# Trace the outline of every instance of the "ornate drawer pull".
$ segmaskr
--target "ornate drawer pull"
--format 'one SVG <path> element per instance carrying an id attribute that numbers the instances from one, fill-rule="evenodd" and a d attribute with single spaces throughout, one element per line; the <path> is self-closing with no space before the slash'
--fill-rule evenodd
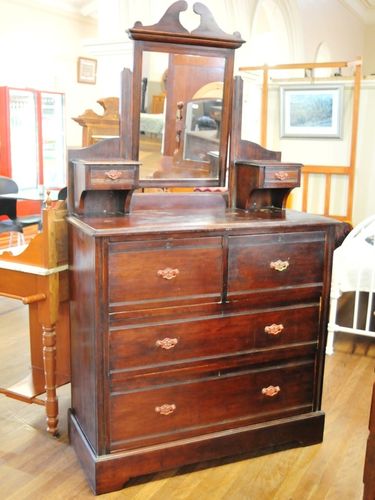
<path id="1" fill-rule="evenodd" d="M 167 350 L 174 348 L 177 344 L 178 343 L 178 339 L 176 338 L 168 338 L 168 337 L 161 340 L 157 340 L 155 344 L 156 344 L 157 347 L 160 347 Z"/>
<path id="2" fill-rule="evenodd" d="M 269 335 L 277 335 L 281 333 L 284 329 L 284 328 L 283 324 L 271 324 L 273 325 L 266 326 L 264 329 L 265 333 L 266 333 Z"/>
<path id="3" fill-rule="evenodd" d="M 269 264 L 271 268 L 281 272 L 285 270 L 289 267 L 289 261 L 288 261 L 276 260 L 278 261 L 273 261 Z"/>
<path id="4" fill-rule="evenodd" d="M 118 170 L 115 170 L 113 169 L 105 172 L 105 176 L 109 178 L 111 180 L 118 180 L 122 175 L 122 171 Z"/>
<path id="5" fill-rule="evenodd" d="M 176 405 L 174 404 L 164 404 L 161 406 L 154 407 L 156 412 L 161 414 L 162 415 L 169 415 L 175 411 L 176 407 Z"/>
<path id="6" fill-rule="evenodd" d="M 288 172 L 284 171 L 277 171 L 279 172 L 275 172 L 274 177 L 279 180 L 282 181 L 287 179 L 289 175 L 288 176 Z"/>
<path id="7" fill-rule="evenodd" d="M 281 390 L 279 386 L 273 386 L 271 385 L 266 388 L 263 388 L 262 390 L 262 394 L 268 397 L 273 397 L 277 395 Z"/>
<path id="8" fill-rule="evenodd" d="M 170 280 L 175 278 L 179 273 L 179 269 L 173 269 L 169 267 L 166 268 L 162 270 L 158 270 L 157 274 L 163 278 L 164 279 Z"/>

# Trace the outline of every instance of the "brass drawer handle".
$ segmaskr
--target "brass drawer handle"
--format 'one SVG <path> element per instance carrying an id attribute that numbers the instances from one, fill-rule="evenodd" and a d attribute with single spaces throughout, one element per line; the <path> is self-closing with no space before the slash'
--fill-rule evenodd
<path id="1" fill-rule="evenodd" d="M 163 405 L 155 407 L 155 410 L 156 412 L 166 416 L 169 415 L 175 411 L 176 407 L 176 405 L 174 404 L 163 404 Z"/>
<path id="2" fill-rule="evenodd" d="M 266 388 L 263 388 L 262 390 L 262 394 L 268 397 L 273 397 L 277 395 L 281 390 L 279 386 L 273 386 L 271 385 Z"/>
<path id="3" fill-rule="evenodd" d="M 264 328 L 265 333 L 266 333 L 269 335 L 277 335 L 281 333 L 284 329 L 284 328 L 283 324 L 271 324 L 273 325 L 269 325 Z"/>
<path id="4" fill-rule="evenodd" d="M 166 268 L 162 270 L 158 270 L 157 275 L 162 277 L 163 279 L 170 280 L 175 278 L 179 273 L 179 269 L 173 269 L 169 267 Z"/>
<path id="5" fill-rule="evenodd" d="M 274 177 L 279 180 L 282 181 L 286 180 L 289 177 L 288 172 L 284 171 L 277 171 L 279 172 L 275 172 Z"/>
<path id="6" fill-rule="evenodd" d="M 109 179 L 114 181 L 119 179 L 122 175 L 122 171 L 118 170 L 115 170 L 113 169 L 105 172 L 105 176 L 109 178 Z"/>
<path id="7" fill-rule="evenodd" d="M 279 260 L 270 262 L 270 266 L 271 268 L 281 272 L 285 270 L 289 267 L 289 261 L 283 261 L 279 259 Z"/>
<path id="8" fill-rule="evenodd" d="M 176 338 L 169 338 L 167 337 L 161 340 L 157 340 L 156 343 L 155 343 L 157 347 L 160 347 L 167 350 L 174 348 L 177 344 L 178 343 L 178 339 Z"/>

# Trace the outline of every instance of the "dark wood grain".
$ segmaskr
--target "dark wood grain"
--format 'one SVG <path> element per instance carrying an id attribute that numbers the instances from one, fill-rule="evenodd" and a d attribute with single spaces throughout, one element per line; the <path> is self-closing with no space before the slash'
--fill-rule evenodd
<path id="1" fill-rule="evenodd" d="M 364 472 L 363 477 L 364 487 L 363 500 L 373 500 L 375 497 L 375 385 L 374 383 L 373 388 L 371 406 L 370 410 L 369 427 L 369 434 L 367 442 L 365 460 Z"/>
<path id="2" fill-rule="evenodd" d="M 109 335 L 110 343 L 109 361 L 110 371 L 115 370 L 117 377 L 122 370 L 130 376 L 135 369 L 144 370 L 149 367 L 159 370 L 166 366 L 171 368 L 174 364 L 176 368 L 192 362 L 207 362 L 214 358 L 220 361 L 224 355 L 228 357 L 244 354 L 254 354 L 257 349 L 273 349 L 280 356 L 277 348 L 291 348 L 293 344 L 316 343 L 316 327 L 319 312 L 317 304 L 297 307 L 255 312 L 242 312 L 225 316 L 213 315 L 207 318 L 188 318 L 184 321 L 179 321 L 172 317 L 152 324 L 132 322 L 128 325 L 119 326 L 115 323 L 110 329 Z M 265 331 L 266 327 L 274 324 L 283 326 L 279 334 L 270 334 Z M 175 339 L 174 347 L 163 348 L 161 342 L 164 338 Z"/>
<path id="3" fill-rule="evenodd" d="M 202 436 L 198 439 L 192 440 L 182 440 L 170 444 L 166 443 L 136 450 L 103 456 L 98 460 L 93 454 L 84 437 L 74 416 L 70 413 L 70 436 L 81 463 L 85 468 L 91 487 L 96 494 L 104 493 L 121 489 L 131 477 L 134 477 L 135 471 L 143 475 L 159 471 L 162 463 L 165 470 L 195 462 L 198 455 L 200 461 L 212 460 L 219 457 L 238 456 L 245 458 L 249 454 L 256 452 L 260 454 L 298 446 L 305 446 L 321 442 L 324 428 L 324 414 L 320 412 L 302 414 L 292 419 L 287 418 L 268 422 L 267 425 L 252 425 L 216 433 L 215 447 L 212 443 L 211 436 Z"/>

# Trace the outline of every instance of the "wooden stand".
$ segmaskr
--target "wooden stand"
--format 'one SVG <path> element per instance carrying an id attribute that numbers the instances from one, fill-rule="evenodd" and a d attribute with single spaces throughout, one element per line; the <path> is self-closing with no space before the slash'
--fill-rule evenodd
<path id="1" fill-rule="evenodd" d="M 77 117 L 73 118 L 73 120 L 83 127 L 82 132 L 82 146 L 88 146 L 110 137 L 119 137 L 119 101 L 118 97 L 107 97 L 98 100 L 97 102 L 103 107 L 104 113 L 100 115 L 90 109 L 85 110 L 83 114 Z"/>
<path id="2" fill-rule="evenodd" d="M 65 219 L 66 211 L 61 201 L 56 208 L 43 209 L 43 231 L 36 236 L 22 253 L 16 256 L 4 251 L 0 256 L 0 295 L 20 300 L 29 307 L 31 366 L 31 374 L 25 380 L 7 388 L 0 388 L 0 392 L 7 396 L 24 402 L 45 405 L 47 417 L 47 430 L 53 435 L 58 435 L 58 405 L 56 387 L 70 382 L 70 358 L 68 265 L 67 264 L 67 227 Z M 39 397 L 44 393 L 46 399 Z"/>

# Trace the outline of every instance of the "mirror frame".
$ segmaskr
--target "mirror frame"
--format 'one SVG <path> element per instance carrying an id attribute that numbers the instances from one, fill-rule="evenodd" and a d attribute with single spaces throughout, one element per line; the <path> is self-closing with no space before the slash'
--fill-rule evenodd
<path id="1" fill-rule="evenodd" d="M 180 24 L 179 16 L 181 12 L 187 10 L 189 4 L 184 0 L 179 0 L 169 7 L 158 23 L 150 26 L 143 26 L 140 22 L 136 22 L 133 28 L 128 30 L 129 37 L 134 40 L 134 62 L 131 92 L 126 92 L 126 97 L 131 99 L 131 112 L 122 117 L 128 121 L 131 116 L 131 123 L 127 122 L 124 127 L 130 134 L 132 140 L 131 151 L 131 159 L 137 161 L 139 157 L 139 137 L 141 104 L 142 64 L 144 52 L 156 52 L 222 58 L 224 62 L 223 95 L 223 108 L 221 122 L 219 158 L 219 173 L 218 178 L 198 177 L 180 179 L 176 178 L 140 179 L 139 183 L 140 187 L 207 186 L 224 186 L 227 178 L 228 148 L 230 132 L 233 86 L 234 56 L 234 50 L 244 43 L 239 33 L 227 34 L 219 28 L 210 11 L 204 4 L 198 2 L 193 5 L 193 10 L 200 18 L 200 24 L 196 29 L 190 32 Z M 129 135 L 124 134 L 123 139 L 129 140 Z M 128 111 L 129 106 L 125 106 Z"/>

